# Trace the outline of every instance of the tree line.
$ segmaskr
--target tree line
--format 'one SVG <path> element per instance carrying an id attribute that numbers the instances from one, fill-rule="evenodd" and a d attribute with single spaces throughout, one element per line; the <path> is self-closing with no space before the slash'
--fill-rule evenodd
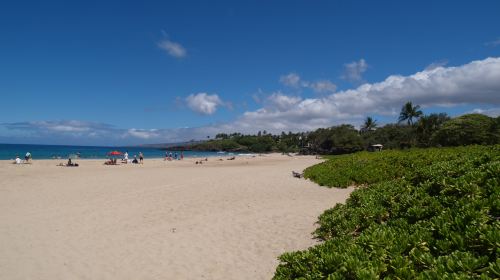
<path id="1" fill-rule="evenodd" d="M 424 115 L 419 105 L 413 105 L 411 101 L 403 105 L 398 118 L 398 122 L 379 126 L 376 120 L 372 117 L 368 116 L 359 130 L 349 124 L 343 124 L 326 128 L 320 128 L 314 131 L 294 133 L 290 132 L 274 135 L 264 130 L 259 132 L 255 135 L 246 135 L 239 133 L 219 133 L 211 140 L 193 145 L 188 149 L 202 150 L 263 153 L 268 152 L 281 152 L 285 153 L 298 152 L 305 154 L 344 154 L 368 149 L 375 144 L 382 144 L 385 149 L 401 149 L 415 147 L 461 146 L 474 144 L 487 145 L 500 143 L 500 117 L 493 118 L 482 114 L 468 114 L 453 118 L 444 113 L 435 113 Z"/>

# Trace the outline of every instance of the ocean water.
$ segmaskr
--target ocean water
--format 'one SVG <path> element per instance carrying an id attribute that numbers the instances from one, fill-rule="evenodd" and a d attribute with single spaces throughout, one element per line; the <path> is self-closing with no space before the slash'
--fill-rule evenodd
<path id="1" fill-rule="evenodd" d="M 130 159 L 142 152 L 146 160 L 149 158 L 163 158 L 166 151 L 154 148 L 134 147 L 108 147 L 86 146 L 47 145 L 14 144 L 0 144 L 0 160 L 7 160 L 14 159 L 18 154 L 22 159 L 26 153 L 30 152 L 34 160 L 39 159 L 68 158 L 69 155 L 79 153 L 81 159 L 103 159 L 108 157 L 107 154 L 111 151 L 117 150 L 123 152 L 128 151 Z M 202 158 L 207 157 L 222 156 L 226 155 L 224 153 L 193 151 L 183 151 L 184 157 L 198 157 Z"/>

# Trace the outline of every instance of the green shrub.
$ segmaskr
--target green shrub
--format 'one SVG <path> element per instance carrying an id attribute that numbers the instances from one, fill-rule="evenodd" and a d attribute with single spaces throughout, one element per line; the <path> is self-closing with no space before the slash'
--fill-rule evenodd
<path id="1" fill-rule="evenodd" d="M 325 242 L 306 250 L 282 255 L 273 279 L 498 279 L 500 275 L 500 207 L 500 146 L 471 146 L 467 147 L 419 150 L 419 149 L 402 152 L 364 153 L 331 158 L 326 162 L 310 168 L 306 171 L 306 176 L 327 186 L 345 187 L 352 184 L 364 184 L 365 186 L 354 191 L 346 202 L 324 212 L 319 218 L 319 226 L 314 235 Z M 370 172 L 374 168 L 378 168 L 381 172 Z"/>
<path id="2" fill-rule="evenodd" d="M 446 121 L 437 132 L 432 135 L 431 140 L 433 143 L 445 146 L 455 146 L 477 144 L 485 145 L 498 143 L 499 139 L 499 133 L 495 119 L 481 114 L 468 114 Z"/>

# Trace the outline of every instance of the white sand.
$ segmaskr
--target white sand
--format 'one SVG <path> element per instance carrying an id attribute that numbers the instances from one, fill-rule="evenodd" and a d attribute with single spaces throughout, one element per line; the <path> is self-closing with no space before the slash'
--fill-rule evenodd
<path id="1" fill-rule="evenodd" d="M 278 263 L 277 258 L 283 252 L 304 249 L 316 243 L 311 234 L 316 226 L 317 216 L 336 203 L 345 201 L 352 189 L 329 189 L 320 187 L 309 181 L 291 177 L 291 170 L 299 171 L 320 161 L 310 157 L 290 157 L 276 154 L 252 158 L 238 158 L 233 161 L 211 159 L 202 165 L 194 165 L 194 159 L 174 162 L 147 159 L 144 165 L 103 166 L 102 161 L 80 160 L 81 167 L 73 168 L 55 166 L 60 160 L 35 161 L 32 165 L 15 166 L 8 161 L 0 161 L 0 279 L 266 279 L 271 279 Z"/>

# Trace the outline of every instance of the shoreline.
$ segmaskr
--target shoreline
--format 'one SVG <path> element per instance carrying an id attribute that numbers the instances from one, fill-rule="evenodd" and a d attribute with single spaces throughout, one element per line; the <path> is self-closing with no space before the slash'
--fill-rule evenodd
<path id="1" fill-rule="evenodd" d="M 235 158 L 240 159 L 262 158 L 283 157 L 287 157 L 291 158 L 295 157 L 310 156 L 308 155 L 294 155 L 290 156 L 279 153 L 273 153 L 251 154 L 238 154 L 224 153 L 226 154 L 209 155 L 189 156 L 185 156 L 183 160 L 167 160 L 167 162 L 177 162 L 197 160 L 206 158 L 211 159 L 221 159 L 225 160 L 234 156 Z M 47 162 L 62 161 L 66 161 L 69 159 L 67 158 L 50 158 L 32 159 L 28 165 L 38 162 Z M 104 157 L 102 158 L 80 158 L 72 159 L 72 161 L 85 161 L 83 162 L 104 161 L 110 158 L 108 157 Z M 165 157 L 145 157 L 144 160 L 147 161 L 164 161 Z M 0 159 L 0 163 L 12 163 L 16 159 Z M 116 157 L 119 162 L 123 157 Z M 133 155 L 131 158 L 129 154 L 129 159 L 133 159 Z M 26 164 L 25 162 L 20 165 Z"/>
<path id="2" fill-rule="evenodd" d="M 196 150 L 176 151 L 169 149 L 164 150 L 152 147 L 111 147 L 89 146 L 52 145 L 34 145 L 0 144 L 0 159 L 5 160 L 14 160 L 17 155 L 23 159 L 25 154 L 29 151 L 34 159 L 66 159 L 69 157 L 75 157 L 79 155 L 83 159 L 103 159 L 108 157 L 108 153 L 112 151 L 118 151 L 123 153 L 128 152 L 130 158 L 142 152 L 146 158 L 164 158 L 166 152 L 177 153 L 179 156 L 182 152 L 185 157 L 210 157 L 222 155 L 242 155 L 253 154 L 241 151 L 237 152 L 224 152 L 205 150 Z"/>
<path id="3" fill-rule="evenodd" d="M 210 154 L 206 154 L 194 155 L 190 154 L 184 156 L 184 159 L 207 158 L 232 157 L 232 156 L 239 157 L 254 157 L 275 155 L 280 153 L 257 154 L 245 153 L 241 153 L 237 154 L 228 152 L 221 154 L 211 154 L 211 151 Z M 85 157 L 73 159 L 72 160 L 80 161 L 81 160 L 90 161 L 94 160 L 96 161 L 109 159 L 109 155 L 105 157 L 93 157 L 91 158 Z M 68 157 L 61 157 L 59 158 L 35 158 L 31 161 L 43 161 L 68 160 Z M 162 156 L 158 156 L 158 157 L 152 156 L 145 157 L 145 160 L 162 160 L 166 157 Z M 12 162 L 16 159 L 14 158 L 10 159 L 0 159 L 0 162 L 4 162 L 8 161 Z M 120 161 L 123 157 L 115 157 Z M 133 154 L 131 157 L 129 154 L 129 159 L 133 159 Z M 25 159 L 22 156 L 21 159 Z M 177 161 L 176 159 L 171 161 Z"/>

